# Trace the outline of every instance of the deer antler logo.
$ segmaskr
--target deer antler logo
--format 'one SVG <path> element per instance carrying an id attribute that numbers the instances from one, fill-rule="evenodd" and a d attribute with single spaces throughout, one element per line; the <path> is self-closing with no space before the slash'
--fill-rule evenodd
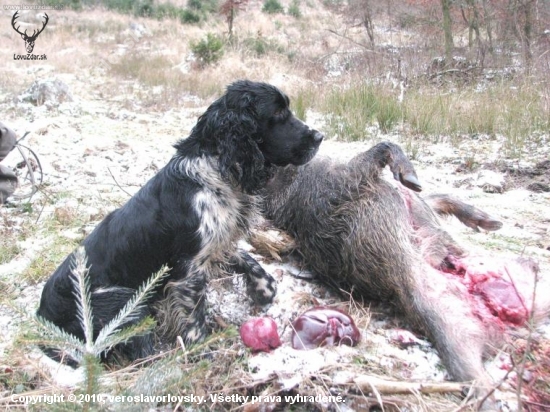
<path id="1" fill-rule="evenodd" d="M 34 48 L 35 41 L 39 34 L 43 31 L 47 24 L 49 20 L 48 14 L 44 13 L 45 17 L 45 22 L 44 20 L 43 26 L 38 32 L 34 30 L 32 35 L 30 36 L 27 35 L 27 30 L 24 32 L 19 31 L 19 25 L 16 29 L 15 25 L 19 10 L 12 16 L 12 23 L 11 21 L 12 26 L 17 33 L 19 33 L 25 42 L 25 46 L 28 53 L 32 53 Z"/>

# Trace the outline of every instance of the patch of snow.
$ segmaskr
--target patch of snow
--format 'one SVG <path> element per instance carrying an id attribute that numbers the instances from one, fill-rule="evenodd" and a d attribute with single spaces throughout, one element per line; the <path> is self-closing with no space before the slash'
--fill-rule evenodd
<path id="1" fill-rule="evenodd" d="M 318 348 L 311 350 L 304 351 L 294 349 L 287 344 L 282 346 L 271 353 L 260 353 L 249 357 L 248 364 L 251 377 L 256 381 L 263 381 L 276 375 L 284 390 L 289 390 L 297 386 L 306 378 L 319 372 L 324 368 L 341 364 L 343 358 L 347 358 L 347 362 L 352 355 L 348 346 L 344 346 L 327 348 Z"/>

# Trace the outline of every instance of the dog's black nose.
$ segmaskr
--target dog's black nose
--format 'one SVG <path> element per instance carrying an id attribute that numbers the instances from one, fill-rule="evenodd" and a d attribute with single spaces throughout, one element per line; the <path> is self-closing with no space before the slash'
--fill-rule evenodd
<path id="1" fill-rule="evenodd" d="M 313 132 L 313 137 L 314 143 L 321 143 L 324 137 L 325 136 L 321 133 L 315 130 Z"/>

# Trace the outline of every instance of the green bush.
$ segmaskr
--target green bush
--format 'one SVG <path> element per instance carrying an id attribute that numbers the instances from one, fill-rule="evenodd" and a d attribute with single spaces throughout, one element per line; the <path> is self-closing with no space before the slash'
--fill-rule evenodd
<path id="1" fill-rule="evenodd" d="M 262 37 L 258 37 L 254 38 L 250 38 L 246 43 L 250 48 L 256 55 L 257 56 L 261 56 L 267 53 L 269 46 L 268 42 Z"/>
<path id="2" fill-rule="evenodd" d="M 133 11 L 135 1 L 131 0 L 104 0 L 104 4 L 107 9 L 114 10 L 123 13 L 129 13 Z"/>
<path id="3" fill-rule="evenodd" d="M 201 19 L 200 15 L 193 10 L 188 8 L 184 10 L 183 10 L 181 14 L 180 15 L 180 22 L 183 24 L 192 24 L 199 23 Z"/>
<path id="4" fill-rule="evenodd" d="M 156 8 L 152 0 L 141 0 L 134 3 L 132 9 L 133 15 L 140 17 L 151 17 L 156 16 Z"/>
<path id="5" fill-rule="evenodd" d="M 252 52 L 256 57 L 260 57 L 270 52 L 284 53 L 284 48 L 273 39 L 269 39 L 258 34 L 257 36 L 245 38 L 242 42 L 242 46 L 243 46 L 245 50 Z"/>
<path id="6" fill-rule="evenodd" d="M 264 4 L 263 5 L 262 11 L 269 14 L 283 13 L 284 11 L 283 7 L 279 1 L 277 0 L 265 0 Z"/>
<path id="7" fill-rule="evenodd" d="M 189 0 L 187 3 L 187 7 L 190 9 L 201 11 L 203 8 L 203 3 L 205 3 L 201 0 Z"/>
<path id="8" fill-rule="evenodd" d="M 218 0 L 188 0 L 187 5 L 188 9 L 189 9 L 206 13 L 212 13 L 217 12 L 219 7 Z"/>
<path id="9" fill-rule="evenodd" d="M 144 17 L 152 17 L 161 20 L 166 18 L 177 19 L 179 18 L 181 21 L 181 17 L 184 13 L 184 10 L 176 6 L 171 3 L 161 3 L 157 4 L 155 0 L 140 0 L 136 2 L 130 2 L 133 3 L 131 11 L 135 16 Z"/>
<path id="10" fill-rule="evenodd" d="M 209 32 L 206 37 L 195 43 L 196 42 L 191 43 L 191 49 L 199 61 L 202 66 L 208 65 L 216 62 L 222 58 L 223 54 L 223 43 L 222 39 L 218 36 Z"/>
<path id="11" fill-rule="evenodd" d="M 186 10 L 180 8 L 176 6 L 171 3 L 161 3 L 156 6 L 154 10 L 154 17 L 160 20 L 167 18 L 175 19 L 180 18 Z"/>
<path id="12" fill-rule="evenodd" d="M 302 15 L 299 6 L 301 5 L 300 4 L 299 0 L 292 0 L 292 2 L 288 9 L 288 14 L 296 18 L 300 18 Z"/>
<path id="13" fill-rule="evenodd" d="M 208 14 L 217 13 L 219 8 L 218 0 L 188 0 L 186 9 L 182 10 L 179 16 L 180 22 L 184 24 L 194 24 L 198 23 L 202 20 L 206 19 Z"/>
<path id="14" fill-rule="evenodd" d="M 244 39 L 243 44 L 247 50 L 251 51 L 255 56 L 259 57 L 266 54 L 269 50 L 270 46 L 268 42 L 264 37 L 260 36 L 250 37 Z"/>

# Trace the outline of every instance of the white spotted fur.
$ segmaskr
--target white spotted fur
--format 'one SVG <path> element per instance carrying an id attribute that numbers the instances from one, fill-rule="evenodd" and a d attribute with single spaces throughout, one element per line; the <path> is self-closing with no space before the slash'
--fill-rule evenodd
<path id="1" fill-rule="evenodd" d="M 222 180 L 215 159 L 211 157 L 203 157 L 196 159 L 183 159 L 179 164 L 180 170 L 201 186 L 202 190 L 197 193 L 193 201 L 196 214 L 201 217 L 198 232 L 202 241 L 201 249 L 194 259 L 192 266 L 201 270 L 203 265 L 208 265 L 208 273 L 216 269 L 211 266 L 224 262 L 237 251 L 236 241 L 247 235 L 250 223 L 258 216 L 257 200 L 255 196 L 244 194 L 240 189 L 229 183 Z"/>

